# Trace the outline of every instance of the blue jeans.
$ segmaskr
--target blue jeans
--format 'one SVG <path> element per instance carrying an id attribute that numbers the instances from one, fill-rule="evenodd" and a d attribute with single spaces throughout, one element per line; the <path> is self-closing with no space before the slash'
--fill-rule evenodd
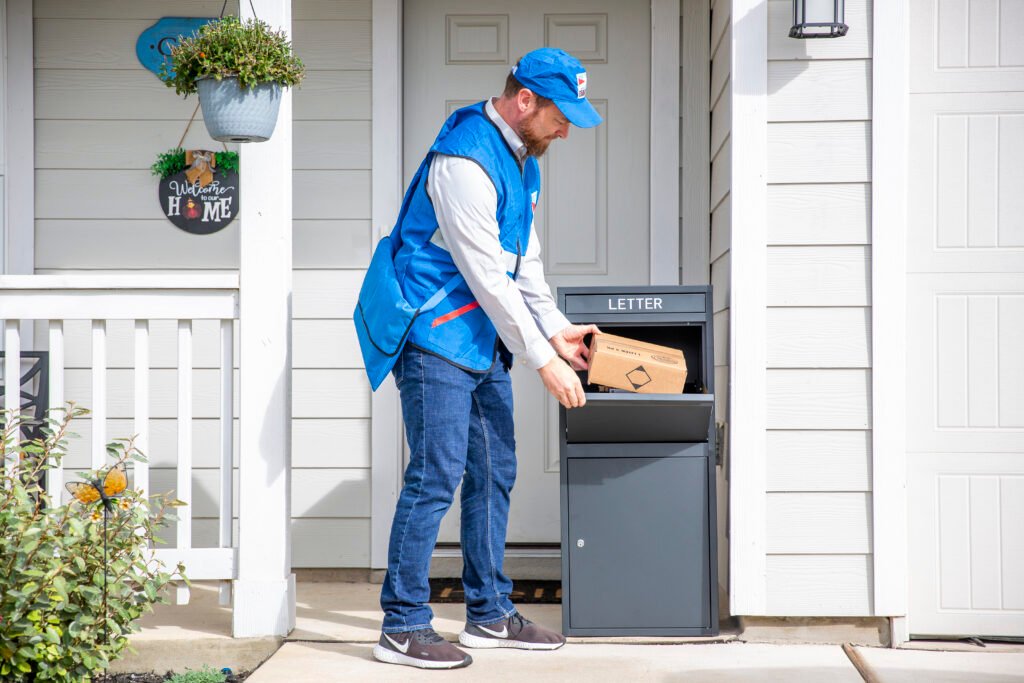
<path id="1" fill-rule="evenodd" d="M 429 606 L 429 568 L 441 521 L 453 501 L 454 493 L 461 480 L 461 541 L 464 563 L 463 578 L 468 622 L 478 624 L 492 623 L 516 613 L 509 597 L 513 584 L 502 571 L 511 488 L 516 478 L 516 465 L 511 380 L 508 370 L 498 361 L 489 372 L 476 373 L 463 370 L 443 359 L 407 344 L 393 370 L 400 393 L 407 437 L 411 453 L 390 533 L 387 571 L 381 593 L 381 605 L 384 611 L 383 632 L 392 633 L 428 628 L 434 615 Z"/>

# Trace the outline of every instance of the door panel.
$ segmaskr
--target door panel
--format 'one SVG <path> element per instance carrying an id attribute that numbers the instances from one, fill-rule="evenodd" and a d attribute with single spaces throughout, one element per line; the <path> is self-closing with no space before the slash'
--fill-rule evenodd
<path id="1" fill-rule="evenodd" d="M 511 66 L 526 52 L 546 44 L 564 48 L 580 58 L 588 72 L 588 96 L 606 122 L 594 129 L 571 129 L 568 140 L 556 140 L 541 160 L 542 190 L 535 221 L 551 289 L 561 285 L 645 284 L 649 283 L 649 152 L 650 14 L 648 5 L 602 0 L 567 0 L 558 4 L 558 13 L 544 13 L 551 5 L 534 0 L 512 3 L 496 0 L 417 0 L 404 3 L 404 170 L 407 184 L 447 115 L 456 108 L 500 94 Z M 559 539 L 557 417 L 555 401 L 547 395 L 535 372 L 518 363 L 512 372 L 515 401 L 518 472 L 507 538 L 510 543 L 557 543 Z M 458 503 L 443 521 L 440 542 L 458 542 Z"/>
<path id="2" fill-rule="evenodd" d="M 1020 39 L 1024 30 L 1024 3 L 1011 1 L 969 0 L 911 0 L 911 92 L 973 92 L 1021 90 L 1020 82 L 1024 75 L 1024 42 Z"/>
<path id="3" fill-rule="evenodd" d="M 1024 636 L 1024 605 L 1020 577 L 1024 575 L 1024 514 L 1020 502 L 1024 484 L 1024 363 L 1020 352 L 1024 338 L 1024 174 L 1020 160 L 1024 150 L 1024 58 L 1018 33 L 1024 26 L 1024 3 L 998 3 L 975 0 L 913 0 L 911 6 L 911 73 L 907 253 L 907 473 L 910 574 L 908 624 L 911 635 Z"/>

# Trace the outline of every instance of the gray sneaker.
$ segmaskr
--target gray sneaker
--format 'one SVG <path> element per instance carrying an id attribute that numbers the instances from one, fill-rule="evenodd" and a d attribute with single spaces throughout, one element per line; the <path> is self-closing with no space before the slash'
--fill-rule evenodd
<path id="1" fill-rule="evenodd" d="M 532 650 L 553 650 L 565 645 L 566 639 L 562 634 L 546 629 L 517 613 L 507 618 L 491 624 L 481 625 L 467 623 L 465 629 L 459 634 L 459 640 L 462 645 L 472 648 L 512 648 Z"/>
<path id="2" fill-rule="evenodd" d="M 472 663 L 472 658 L 437 634 L 432 627 L 409 632 L 397 633 L 382 633 L 380 640 L 373 650 L 373 655 L 377 660 L 388 663 L 399 664 L 428 669 L 447 669 L 465 667 Z"/>

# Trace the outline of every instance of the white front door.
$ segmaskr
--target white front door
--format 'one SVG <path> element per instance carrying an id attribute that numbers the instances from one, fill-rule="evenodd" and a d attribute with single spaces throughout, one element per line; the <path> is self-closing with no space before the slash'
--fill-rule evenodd
<path id="1" fill-rule="evenodd" d="M 558 286 L 649 283 L 649 246 L 650 12 L 648 4 L 610 0 L 561 0 L 556 6 L 537 0 L 410 0 L 404 3 L 404 168 L 408 183 L 449 112 L 500 93 L 512 65 L 526 52 L 545 45 L 561 47 L 581 59 L 588 73 L 588 97 L 606 121 L 595 129 L 572 129 L 567 140 L 556 140 L 541 160 L 542 192 L 535 221 L 553 294 Z M 507 537 L 508 543 L 558 543 L 559 537 L 558 447 L 556 402 L 546 394 L 535 372 L 518 363 L 513 372 L 518 468 Z M 459 541 L 458 494 L 455 505 L 442 524 L 440 542 Z"/>
<path id="2" fill-rule="evenodd" d="M 907 434 L 909 549 L 909 588 L 908 625 L 911 635 L 1024 636 L 1024 161 L 1024 4 L 971 1 L 912 0 L 911 7 L 911 72 L 907 254 Z"/>

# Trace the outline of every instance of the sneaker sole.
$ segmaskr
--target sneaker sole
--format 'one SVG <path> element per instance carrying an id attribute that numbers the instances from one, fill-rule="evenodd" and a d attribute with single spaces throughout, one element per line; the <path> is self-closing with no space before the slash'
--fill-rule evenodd
<path id="1" fill-rule="evenodd" d="M 480 649 L 508 648 L 530 650 L 555 650 L 563 646 L 566 643 L 534 643 L 523 641 L 509 640 L 476 636 L 464 631 L 459 634 L 459 643 L 466 647 Z"/>
<path id="2" fill-rule="evenodd" d="M 374 658 L 379 661 L 387 663 L 411 666 L 418 668 L 429 669 L 452 669 L 465 667 L 472 663 L 472 659 L 468 657 L 465 660 L 456 662 L 441 662 L 418 659 L 389 649 L 379 644 L 374 647 L 373 654 Z"/>

